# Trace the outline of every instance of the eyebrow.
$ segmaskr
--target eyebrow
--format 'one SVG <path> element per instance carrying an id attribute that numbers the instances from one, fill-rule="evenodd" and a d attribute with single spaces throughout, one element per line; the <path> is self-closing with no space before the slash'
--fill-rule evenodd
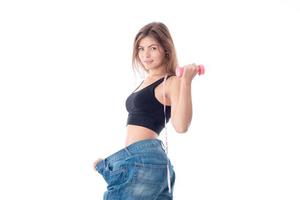
<path id="1" fill-rule="evenodd" d="M 152 44 L 147 47 L 155 46 L 158 46 L 158 44 Z M 140 46 L 137 47 L 144 47 L 142 46 L 138 45 Z"/>

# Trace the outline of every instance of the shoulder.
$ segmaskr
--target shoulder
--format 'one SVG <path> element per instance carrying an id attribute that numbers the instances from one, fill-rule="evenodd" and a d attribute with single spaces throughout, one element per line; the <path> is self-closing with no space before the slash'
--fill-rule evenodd
<path id="1" fill-rule="evenodd" d="M 172 76 L 168 77 L 167 82 L 167 86 L 169 87 L 173 87 L 180 84 L 180 78 L 179 78 L 175 75 L 170 75 Z"/>
<path id="2" fill-rule="evenodd" d="M 167 95 L 169 98 L 175 95 L 176 97 L 179 92 L 180 86 L 180 78 L 179 78 L 175 75 L 170 77 L 169 77 L 166 82 L 166 91 Z"/>

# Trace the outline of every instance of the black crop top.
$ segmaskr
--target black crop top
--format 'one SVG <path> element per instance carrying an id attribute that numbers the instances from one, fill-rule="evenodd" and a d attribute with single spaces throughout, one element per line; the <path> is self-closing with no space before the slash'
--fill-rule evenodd
<path id="1" fill-rule="evenodd" d="M 128 97 L 126 101 L 126 107 L 128 114 L 127 125 L 136 125 L 145 127 L 150 129 L 159 134 L 164 127 L 165 116 L 164 115 L 164 106 L 156 99 L 155 95 L 154 90 L 159 84 L 163 82 L 164 78 L 162 78 L 136 92 L 134 92 L 130 95 Z M 166 106 L 166 121 L 168 122 L 170 118 L 171 114 L 171 106 Z M 169 78 L 170 76 L 166 77 Z"/>

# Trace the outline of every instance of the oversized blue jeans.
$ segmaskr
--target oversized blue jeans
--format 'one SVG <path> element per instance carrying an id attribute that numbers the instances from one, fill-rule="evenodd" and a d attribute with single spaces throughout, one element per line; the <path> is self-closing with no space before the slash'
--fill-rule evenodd
<path id="1" fill-rule="evenodd" d="M 175 173 L 174 168 L 167 156 L 163 147 L 163 143 L 157 139 L 147 139 L 132 144 L 124 148 L 104 159 L 100 161 L 96 164 L 96 169 L 104 178 L 107 184 L 107 190 L 104 194 L 104 200 L 169 200 L 173 199 L 173 191 L 175 180 Z M 169 163 L 170 176 L 171 184 L 171 194 L 168 189 L 167 168 L 168 161 Z"/>

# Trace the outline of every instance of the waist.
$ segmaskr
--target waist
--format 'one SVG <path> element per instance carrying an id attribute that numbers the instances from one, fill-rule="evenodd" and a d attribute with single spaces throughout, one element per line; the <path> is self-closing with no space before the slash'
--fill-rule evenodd
<path id="1" fill-rule="evenodd" d="M 155 157 L 161 157 L 160 161 L 161 160 L 167 160 L 167 156 L 164 149 L 164 144 L 158 139 L 148 139 L 140 141 L 139 141 L 132 144 L 120 150 L 104 159 L 97 164 L 97 168 L 101 168 L 106 167 L 108 163 L 112 164 L 121 160 L 126 160 L 135 157 L 141 156 L 144 160 L 151 155 Z"/>
<path id="2" fill-rule="evenodd" d="M 131 144 L 142 140 L 151 139 L 156 139 L 158 136 L 158 134 L 152 130 L 145 127 L 134 125 L 127 125 L 127 129 L 126 140 L 125 146 L 127 146 Z"/>

